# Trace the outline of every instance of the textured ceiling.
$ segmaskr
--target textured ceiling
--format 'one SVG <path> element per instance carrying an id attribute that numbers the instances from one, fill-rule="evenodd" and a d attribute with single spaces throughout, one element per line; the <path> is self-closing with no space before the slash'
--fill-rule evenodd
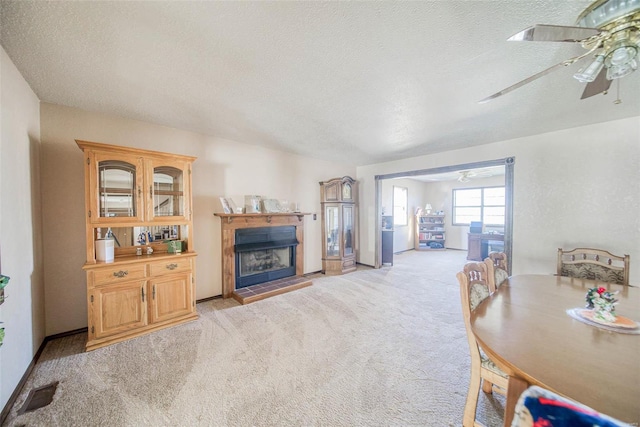
<path id="1" fill-rule="evenodd" d="M 477 104 L 478 100 L 584 50 L 576 44 L 506 42 L 507 37 L 534 23 L 571 25 L 589 1 L 576 0 L 502 1 L 346 2 L 187 2 L 177 1 L 113 2 L 83 1 L 79 2 L 1 1 L 1 44 L 42 101 L 141 120 L 314 157 L 361 165 L 415 156 L 628 117 L 640 115 L 640 71 L 622 79 L 620 89 L 622 104 L 614 105 L 615 93 L 579 101 L 584 86 L 571 77 L 580 65 L 561 70 L 487 104 Z"/>

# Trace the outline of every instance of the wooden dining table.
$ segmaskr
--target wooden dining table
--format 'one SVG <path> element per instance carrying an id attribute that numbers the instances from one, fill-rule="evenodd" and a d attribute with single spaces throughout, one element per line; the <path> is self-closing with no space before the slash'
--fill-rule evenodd
<path id="1" fill-rule="evenodd" d="M 471 317 L 471 328 L 480 346 L 510 378 L 505 409 L 504 426 L 510 426 L 518 396 L 530 385 L 537 385 L 584 404 L 598 411 L 628 423 L 640 425 L 640 335 L 606 330 L 575 319 L 567 314 L 568 309 L 585 307 L 585 296 L 589 288 L 601 286 L 612 292 L 619 290 L 616 314 L 640 322 L 640 288 L 606 283 L 583 279 L 549 275 L 516 275 L 508 278 L 497 291 L 479 305 Z"/>

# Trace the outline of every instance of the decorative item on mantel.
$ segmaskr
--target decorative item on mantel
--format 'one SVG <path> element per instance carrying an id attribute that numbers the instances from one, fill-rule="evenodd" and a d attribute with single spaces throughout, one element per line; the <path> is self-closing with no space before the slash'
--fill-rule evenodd
<path id="1" fill-rule="evenodd" d="M 258 195 L 244 195 L 245 203 L 245 213 L 261 213 L 261 205 L 262 197 Z"/>
<path id="2" fill-rule="evenodd" d="M 289 200 L 283 199 L 265 198 L 259 195 L 244 195 L 244 206 L 240 207 L 237 206 L 231 197 L 219 197 L 224 215 L 225 214 L 259 214 L 263 213 L 267 214 L 280 213 L 301 213 L 298 202 L 289 203 Z"/>

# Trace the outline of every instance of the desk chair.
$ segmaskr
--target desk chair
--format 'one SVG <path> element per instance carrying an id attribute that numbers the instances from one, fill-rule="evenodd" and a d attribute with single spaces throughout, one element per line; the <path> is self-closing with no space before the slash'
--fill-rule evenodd
<path id="1" fill-rule="evenodd" d="M 613 283 L 625 285 L 629 285 L 629 269 L 630 255 L 618 256 L 614 255 L 604 250 L 585 248 L 578 248 L 571 250 L 564 250 L 559 247 L 557 258 L 557 275 L 602 281 L 609 283 Z"/>
<path id="2" fill-rule="evenodd" d="M 463 418 L 463 427 L 471 427 L 479 425 L 475 419 L 479 391 L 482 381 L 482 390 L 486 393 L 498 392 L 505 395 L 508 384 L 508 376 L 503 372 L 481 351 L 470 326 L 470 316 L 479 304 L 491 294 L 487 282 L 487 271 L 485 262 L 468 262 L 456 276 L 460 284 L 460 291 L 463 317 L 466 329 L 471 359 L 471 372 L 470 381 Z"/>
<path id="3" fill-rule="evenodd" d="M 630 425 L 600 413 L 587 406 L 565 398 L 545 389 L 535 386 L 531 386 L 521 394 L 515 408 L 515 413 L 511 427 L 551 426 L 556 427 L 631 427 Z"/>
<path id="4" fill-rule="evenodd" d="M 507 255 L 503 252 L 490 252 L 484 261 L 487 268 L 487 279 L 489 288 L 492 293 L 496 291 L 500 286 L 509 276 L 508 270 Z"/>

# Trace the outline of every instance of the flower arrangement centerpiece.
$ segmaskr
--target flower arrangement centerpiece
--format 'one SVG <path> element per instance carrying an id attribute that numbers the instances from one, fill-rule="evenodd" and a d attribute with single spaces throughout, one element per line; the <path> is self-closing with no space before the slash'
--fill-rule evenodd
<path id="1" fill-rule="evenodd" d="M 587 303 L 587 308 L 594 310 L 594 317 L 602 321 L 609 322 L 615 322 L 616 320 L 615 306 L 618 301 L 615 297 L 618 291 L 612 293 L 608 291 L 603 287 L 598 287 L 596 288 L 590 288 L 587 293 L 585 299 Z"/>

